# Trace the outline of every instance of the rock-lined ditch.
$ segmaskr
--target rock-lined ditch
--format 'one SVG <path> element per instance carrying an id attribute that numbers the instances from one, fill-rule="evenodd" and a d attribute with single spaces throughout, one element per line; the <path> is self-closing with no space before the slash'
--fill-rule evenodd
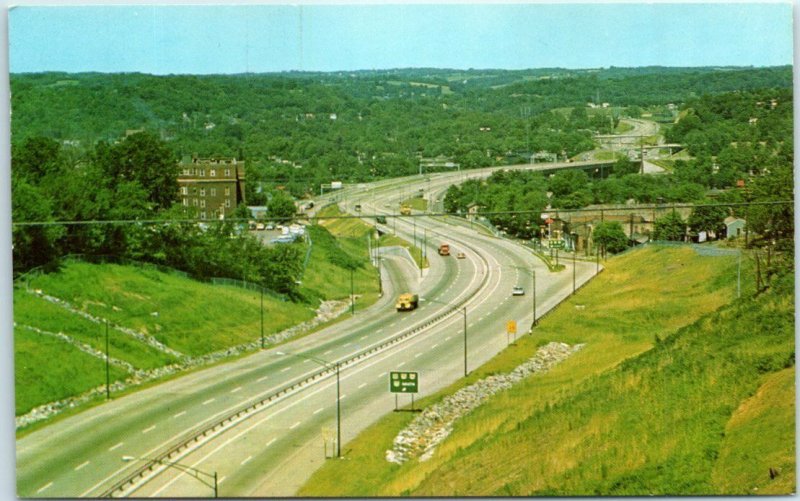
<path id="1" fill-rule="evenodd" d="M 494 394 L 510 388 L 515 384 L 534 373 L 542 373 L 547 371 L 581 349 L 585 345 L 581 344 L 571 346 L 564 343 L 552 342 L 539 348 L 534 356 L 509 373 L 490 376 L 462 389 L 427 408 L 396 436 L 393 442 L 393 448 L 386 451 L 385 457 L 387 461 L 400 464 L 414 458 L 424 461 L 432 457 L 436 447 L 452 432 L 454 422 L 476 408 Z"/>

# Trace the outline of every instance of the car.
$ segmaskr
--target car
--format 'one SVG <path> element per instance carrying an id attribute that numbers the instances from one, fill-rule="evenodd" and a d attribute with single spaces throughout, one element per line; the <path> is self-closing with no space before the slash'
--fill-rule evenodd
<path id="1" fill-rule="evenodd" d="M 266 230 L 267 230 L 271 231 L 275 229 L 274 225 L 272 223 L 268 223 L 266 226 Z"/>
<path id="2" fill-rule="evenodd" d="M 256 228 L 256 230 L 263 231 L 265 229 L 265 225 L 262 223 L 257 223 Z"/>
<path id="3" fill-rule="evenodd" d="M 457 254 L 457 258 L 460 259 L 464 259 L 466 257 L 464 252 L 458 252 Z"/>
<path id="4" fill-rule="evenodd" d="M 512 295 L 515 296 L 521 296 L 525 294 L 525 292 L 523 288 L 519 286 L 515 286 L 512 290 Z"/>

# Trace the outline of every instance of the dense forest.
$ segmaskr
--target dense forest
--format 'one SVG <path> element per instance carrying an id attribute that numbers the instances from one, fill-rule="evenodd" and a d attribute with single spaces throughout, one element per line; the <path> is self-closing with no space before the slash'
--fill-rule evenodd
<path id="1" fill-rule="evenodd" d="M 49 137 L 78 152 L 90 149 L 99 141 L 116 142 L 129 130 L 145 129 L 164 140 L 175 155 L 234 156 L 249 161 L 250 200 L 263 201 L 256 188 L 260 183 L 284 185 L 296 197 L 319 190 L 319 185 L 333 180 L 362 181 L 415 173 L 420 167 L 420 159 L 441 157 L 467 168 L 523 162 L 534 152 L 544 151 L 568 158 L 593 147 L 592 134 L 610 131 L 622 115 L 636 115 L 645 109 L 673 121 L 664 105 L 684 103 L 707 94 L 755 89 L 792 88 L 792 68 L 652 68 L 583 70 L 546 69 L 517 71 L 417 69 L 336 73 L 298 73 L 194 76 L 188 75 L 155 76 L 140 74 L 78 74 L 52 73 L 11 75 L 12 103 L 12 142 L 18 144 L 33 136 Z M 584 111 L 588 103 L 609 103 L 609 108 Z"/>
<path id="2" fill-rule="evenodd" d="M 446 208 L 455 212 L 476 201 L 493 211 L 535 210 L 547 206 L 573 208 L 599 203 L 703 200 L 709 188 L 725 189 L 730 201 L 791 199 L 792 129 L 792 68 L 654 68 L 586 70 L 541 69 L 520 71 L 419 69 L 333 73 L 294 73 L 220 76 L 44 73 L 12 75 L 12 200 L 14 273 L 50 263 L 66 253 L 112 255 L 164 264 L 204 276 L 235 275 L 291 295 L 301 252 L 295 245 L 264 248 L 229 224 L 206 229 L 168 222 L 191 215 L 175 207 L 177 160 L 188 155 L 231 156 L 247 160 L 247 200 L 250 205 L 271 204 L 291 207 L 288 197 L 312 196 L 322 183 L 364 181 L 416 173 L 426 164 L 458 164 L 461 169 L 526 162 L 535 151 L 570 158 L 595 147 L 594 134 L 612 132 L 623 117 L 647 114 L 673 124 L 677 106 L 680 120 L 666 132 L 668 140 L 685 143 L 692 159 L 675 163 L 673 176 L 639 176 L 623 158 L 609 179 L 592 179 L 580 172 L 562 172 L 549 178 L 527 173 L 498 173 L 484 183 L 471 181 L 449 190 Z M 753 225 L 765 235 L 787 235 L 793 222 L 777 209 L 767 208 Z M 521 236 L 531 237 L 532 221 L 496 221 Z M 110 221 L 163 220 L 164 224 L 130 225 Z M 747 190 L 729 190 L 741 178 L 748 179 Z"/>

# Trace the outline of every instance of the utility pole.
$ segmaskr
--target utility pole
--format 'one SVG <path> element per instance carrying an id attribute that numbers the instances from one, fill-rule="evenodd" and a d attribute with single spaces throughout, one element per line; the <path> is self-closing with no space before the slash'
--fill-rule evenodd
<path id="1" fill-rule="evenodd" d="M 106 386 L 106 394 L 107 400 L 110 400 L 110 377 L 109 354 L 109 334 L 108 321 L 106 318 L 105 325 L 105 345 L 106 351 L 105 364 Z"/>
<path id="2" fill-rule="evenodd" d="M 353 274 L 353 270 L 351 267 L 350 272 L 350 281 L 351 289 L 350 293 L 351 301 L 351 313 L 354 317 L 355 312 L 354 297 L 354 293 Z"/>
<path id="3" fill-rule="evenodd" d="M 263 294 L 264 296 L 263 286 L 260 286 L 260 327 L 261 345 L 261 349 L 265 349 L 264 328 L 264 313 Z"/>

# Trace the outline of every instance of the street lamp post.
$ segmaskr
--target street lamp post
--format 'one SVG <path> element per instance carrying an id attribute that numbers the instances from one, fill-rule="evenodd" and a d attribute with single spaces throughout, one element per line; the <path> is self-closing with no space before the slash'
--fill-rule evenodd
<path id="1" fill-rule="evenodd" d="M 209 473 L 190 466 L 187 466 L 177 462 L 173 462 L 159 459 L 143 457 L 123 456 L 121 460 L 125 462 L 138 461 L 144 461 L 157 463 L 165 466 L 174 468 L 185 473 L 189 473 L 206 486 L 213 488 L 214 494 L 214 498 L 218 498 L 218 481 L 217 472 Z M 209 484 L 201 478 L 201 475 L 210 479 L 213 480 L 213 484 Z"/>
<path id="2" fill-rule="evenodd" d="M 312 361 L 328 369 L 335 369 L 336 375 L 336 402 L 337 414 L 336 418 L 337 424 L 337 457 L 341 457 L 341 427 L 340 384 L 340 368 L 341 364 L 339 361 L 332 363 L 320 358 L 301 354 L 277 351 L 276 355 L 290 355 Z"/>

